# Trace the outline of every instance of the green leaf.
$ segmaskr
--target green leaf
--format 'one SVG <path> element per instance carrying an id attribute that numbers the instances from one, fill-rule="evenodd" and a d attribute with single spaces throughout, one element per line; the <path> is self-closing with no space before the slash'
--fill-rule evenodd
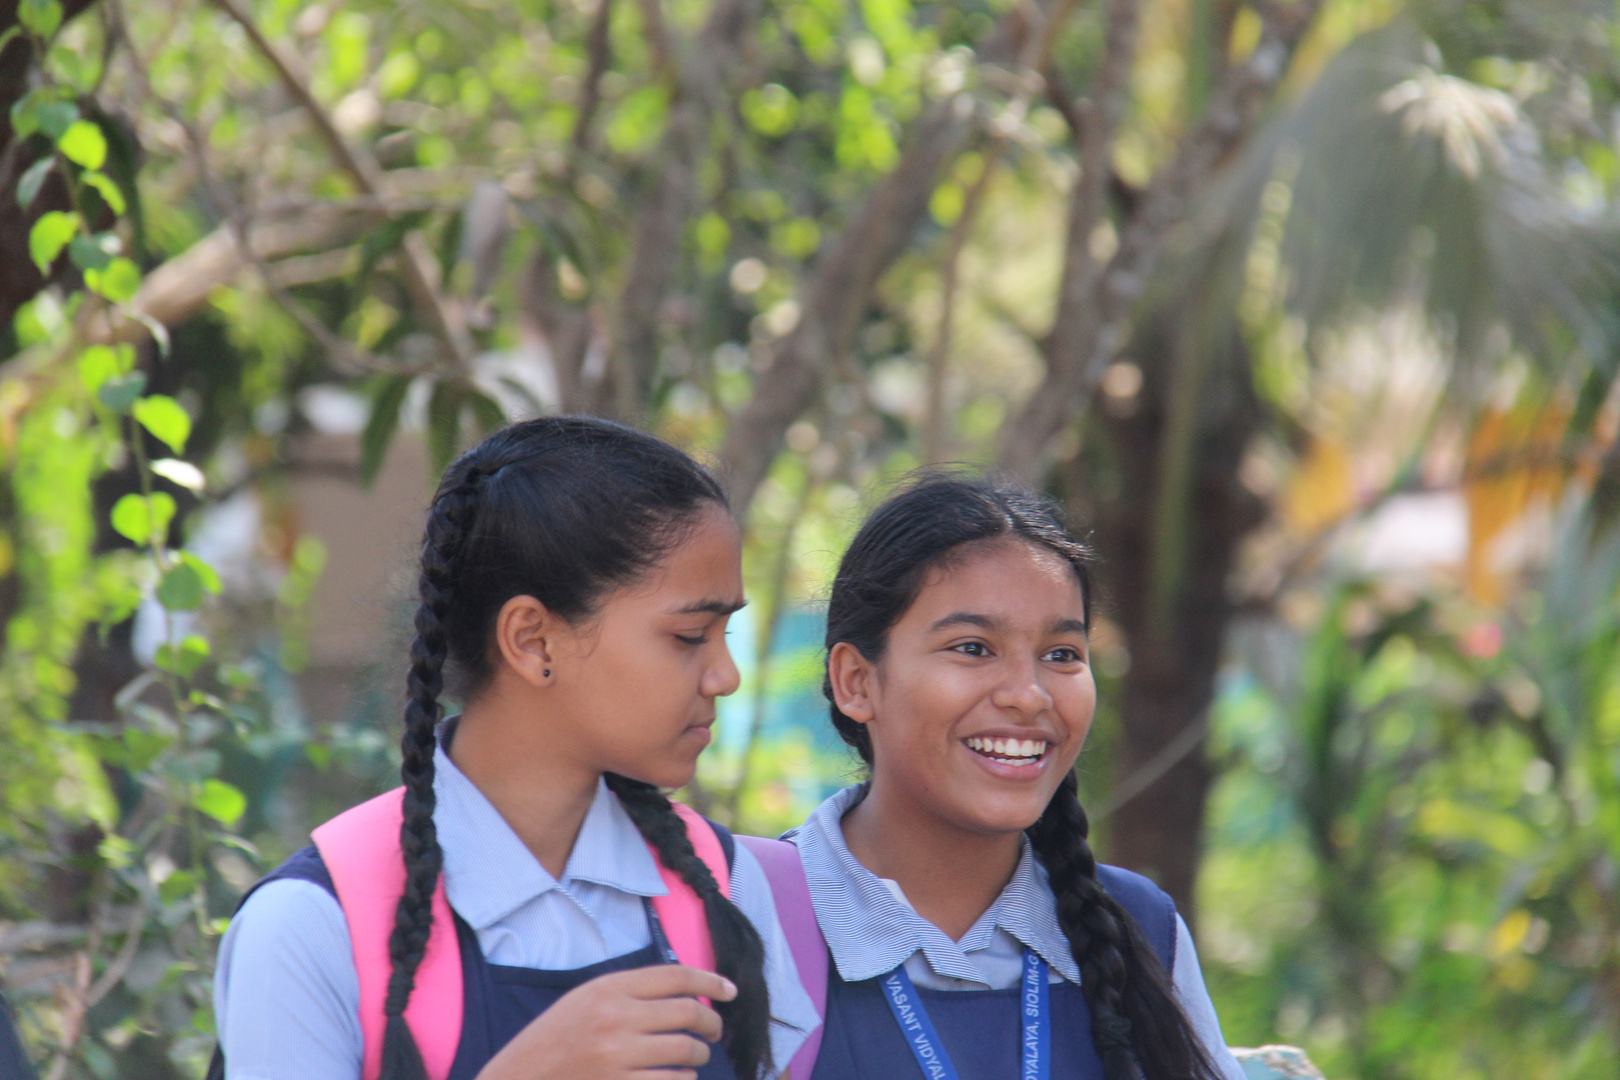
<path id="1" fill-rule="evenodd" d="M 221 592 L 222 582 L 216 570 L 209 564 L 191 552 L 183 552 L 180 557 L 183 562 L 191 567 L 197 574 L 202 582 L 204 588 L 208 593 L 217 595 Z"/>
<path id="2" fill-rule="evenodd" d="M 93 188 L 101 197 L 111 211 L 116 215 L 123 216 L 127 210 L 127 201 L 121 189 L 105 174 L 93 171 L 87 171 L 80 176 L 81 183 Z"/>
<path id="3" fill-rule="evenodd" d="M 69 243 L 69 255 L 72 262 L 82 270 L 100 270 L 110 263 L 119 250 L 118 238 L 112 232 L 93 235 L 76 234 Z"/>
<path id="4" fill-rule="evenodd" d="M 155 437 L 166 444 L 177 454 L 182 453 L 192 428 L 191 418 L 176 400 L 166 395 L 151 395 L 135 402 L 132 410 L 134 418 Z"/>
<path id="5" fill-rule="evenodd" d="M 58 149 L 70 160 L 88 170 L 99 170 L 107 158 L 107 141 L 99 126 L 92 121 L 81 119 L 71 124 L 57 140 Z"/>
<path id="6" fill-rule="evenodd" d="M 162 492 L 157 492 L 148 497 L 137 494 L 124 495 L 115 505 L 109 518 L 114 530 L 137 544 L 146 545 L 161 540 L 174 516 L 176 505 L 172 496 Z"/>
<path id="7" fill-rule="evenodd" d="M 75 104 L 57 99 L 53 90 L 41 87 L 32 91 L 15 102 L 11 108 L 11 118 L 15 138 L 18 142 L 42 130 L 53 140 L 59 137 L 80 115 Z"/>
<path id="8" fill-rule="evenodd" d="M 18 25 L 13 25 L 0 34 L 0 51 L 3 51 L 10 42 L 22 32 L 22 28 Z"/>
<path id="9" fill-rule="evenodd" d="M 228 828 L 233 827 L 245 811 L 248 802 L 242 792 L 231 784 L 215 779 L 204 781 L 194 803 L 196 809 L 218 820 Z"/>
<path id="10" fill-rule="evenodd" d="M 159 886 L 159 897 L 164 904 L 171 905 L 183 899 L 193 891 L 197 883 L 197 877 L 192 871 L 176 870 L 169 874 Z"/>
<path id="11" fill-rule="evenodd" d="M 143 372 L 133 371 L 126 374 L 107 379 L 98 389 L 97 396 L 101 403 L 116 414 L 126 413 L 140 396 L 146 387 L 146 376 Z"/>
<path id="12" fill-rule="evenodd" d="M 435 385 L 429 402 L 427 419 L 430 456 L 435 474 L 442 473 L 454 457 L 460 441 L 460 423 L 463 403 L 467 393 L 465 385 L 455 380 L 443 380 Z"/>
<path id="13" fill-rule="evenodd" d="M 125 303 L 135 296 L 141 283 L 141 275 L 136 265 L 129 258 L 119 257 L 113 259 L 104 269 L 85 271 L 85 283 L 89 288 L 115 303 Z"/>
<path id="14" fill-rule="evenodd" d="M 25 211 L 31 206 L 55 164 L 55 156 L 47 155 L 29 167 L 18 180 L 17 195 L 18 205 Z"/>
<path id="15" fill-rule="evenodd" d="M 126 344 L 115 347 L 94 344 L 81 352 L 77 361 L 77 367 L 86 389 L 92 393 L 97 393 L 109 380 L 129 372 L 133 365 L 134 349 Z"/>
<path id="16" fill-rule="evenodd" d="M 45 100 L 38 104 L 35 110 L 37 128 L 53 139 L 60 138 L 72 124 L 78 121 L 80 113 L 76 105 L 69 101 Z"/>
<path id="17" fill-rule="evenodd" d="M 159 646 L 154 657 L 157 668 L 190 679 L 211 654 L 208 641 L 199 635 L 189 635 L 177 646 L 166 643 Z"/>
<path id="18" fill-rule="evenodd" d="M 17 10 L 17 16 L 20 23 L 31 32 L 41 38 L 49 39 L 62 24 L 63 10 L 59 0 L 21 0 Z"/>
<path id="19" fill-rule="evenodd" d="M 194 566 L 181 560 L 164 572 L 155 592 L 156 598 L 163 607 L 170 611 L 194 611 L 201 607 L 205 591 L 203 579 Z"/>
<path id="20" fill-rule="evenodd" d="M 362 454 L 360 468 L 362 483 L 369 486 L 375 478 L 384 460 L 389 443 L 398 425 L 402 405 L 412 380 L 405 375 L 385 378 L 379 385 L 373 398 L 372 410 L 361 437 Z"/>
<path id="21" fill-rule="evenodd" d="M 77 213 L 62 211 L 49 211 L 41 216 L 30 229 L 29 246 L 30 256 L 42 275 L 48 275 L 52 265 L 79 228 L 81 220 Z"/>
<path id="22" fill-rule="evenodd" d="M 148 768 L 173 741 L 172 737 L 161 733 L 132 728 L 126 728 L 123 735 L 124 749 L 123 767 L 134 773 L 138 773 Z"/>

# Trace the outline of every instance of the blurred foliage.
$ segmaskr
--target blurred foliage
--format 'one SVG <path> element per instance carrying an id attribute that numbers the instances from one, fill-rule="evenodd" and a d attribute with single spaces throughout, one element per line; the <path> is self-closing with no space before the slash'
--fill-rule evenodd
<path id="1" fill-rule="evenodd" d="M 312 475 L 371 484 L 403 440 L 424 445 L 435 467 L 505 418 L 561 408 L 621 416 L 762 478 L 743 494 L 749 608 L 731 637 L 745 677 L 688 797 L 722 819 L 761 833 L 788 827 L 855 769 L 823 720 L 817 603 L 861 514 L 892 477 L 926 459 L 957 458 L 1045 478 L 1082 512 L 1145 499 L 1153 604 L 1206 573 L 1236 611 L 1210 723 L 1214 788 L 1200 891 L 1205 969 L 1232 1042 L 1300 1041 L 1334 1077 L 1597 1077 L 1620 1056 L 1620 667 L 1620 535 L 1615 526 L 1615 13 L 1581 0 L 1084 3 L 579 3 L 22 0 L 0 53 L 19 73 L 0 185 L 22 210 L 21 279 L 1 273 L 0 456 L 0 979 L 47 1077 L 198 1077 L 211 1045 L 211 953 L 238 896 L 328 813 L 389 783 L 392 692 L 359 692 L 350 716 L 309 717 L 310 615 L 326 552 L 300 521 L 297 485 Z M 1081 770 L 1102 835 L 1127 811 L 1140 773 L 1121 774 L 1129 681 L 1155 647 L 1105 591 L 1094 642 L 1104 708 Z M 1221 426 L 1242 444 L 1241 465 L 1217 479 L 1259 505 L 1234 565 L 1196 558 L 1202 427 Z M 1389 511 L 1438 497 L 1466 532 L 1459 549 L 1414 568 L 1372 556 Z M 1079 358 L 1093 384 L 1048 393 L 1064 334 L 1083 323 L 1108 342 Z M 745 424 L 793 362 L 816 369 L 773 431 Z M 1122 41 L 1126 50 L 1100 178 L 1084 172 L 1086 115 L 1103 116 Z M 1050 474 L 1008 454 L 1044 397 L 1068 401 L 1037 449 Z M 313 465 L 301 448 L 333 431 L 352 442 L 353 460 Z M 1065 13 L 1029 69 L 1029 11 Z M 1073 294 L 1121 300 L 1111 338 Z M 1209 149 L 1193 191 L 1171 184 L 1188 149 Z M 1096 178 L 1095 226 L 1062 235 Z M 1280 56 L 1247 105 L 1228 88 Z M 1116 434 L 1144 417 L 1163 422 L 1138 448 Z M 1214 416 L 1232 395 L 1255 405 L 1236 425 Z M 1156 463 L 1149 492 L 1129 466 L 1133 452 Z M 1214 113 L 1242 129 L 1210 141 Z"/>

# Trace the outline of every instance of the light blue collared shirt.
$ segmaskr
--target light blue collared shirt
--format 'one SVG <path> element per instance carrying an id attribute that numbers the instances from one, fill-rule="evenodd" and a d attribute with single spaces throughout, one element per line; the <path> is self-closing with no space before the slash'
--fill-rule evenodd
<path id="1" fill-rule="evenodd" d="M 561 879 L 551 877 L 488 800 L 440 748 L 435 757 L 436 826 L 444 856 L 444 879 L 449 904 L 475 931 L 485 959 L 499 965 L 552 970 L 583 968 L 651 944 L 643 899 L 667 894 L 654 858 L 617 798 L 600 782 Z M 357 1080 L 361 1071 L 362 1039 L 358 1021 L 359 990 L 348 931 L 341 908 L 331 894 L 313 882 L 284 879 L 266 884 L 252 895 L 231 924 L 222 942 L 216 969 L 215 1008 L 229 1080 Z M 754 855 L 738 844 L 731 880 L 731 898 L 761 933 L 772 1012 L 771 1047 L 778 1068 L 784 1068 L 819 1019 L 800 981 L 775 911 L 769 884 Z"/>
<path id="2" fill-rule="evenodd" d="M 1056 902 L 1031 844 L 1025 837 L 1014 875 L 994 902 L 958 942 L 918 914 L 895 881 L 878 877 L 852 856 L 842 831 L 842 818 L 864 795 L 864 784 L 843 789 L 823 802 L 804 824 L 788 834 L 799 850 L 820 929 L 840 976 L 848 982 L 877 978 L 903 965 L 913 984 L 931 989 L 952 990 L 1006 989 L 1019 985 L 1026 946 L 1048 963 L 1051 981 L 1081 982 L 1081 974 L 1057 916 Z M 1177 944 L 1172 979 L 1183 1008 L 1214 1063 L 1228 1080 L 1243 1080 L 1244 1072 L 1227 1048 L 1201 973 L 1194 944 L 1184 921 L 1177 915 Z"/>

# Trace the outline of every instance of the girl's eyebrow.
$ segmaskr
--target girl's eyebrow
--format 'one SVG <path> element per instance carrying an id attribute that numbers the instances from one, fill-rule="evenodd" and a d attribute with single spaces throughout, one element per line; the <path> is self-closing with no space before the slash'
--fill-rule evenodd
<path id="1" fill-rule="evenodd" d="M 1053 624 L 1052 633 L 1075 633 L 1084 635 L 1088 633 L 1085 623 L 1081 620 L 1068 618 L 1058 620 Z"/>
<path id="2" fill-rule="evenodd" d="M 669 613 L 675 615 L 698 614 L 710 614 L 718 616 L 728 616 L 742 609 L 747 604 L 747 600 L 734 600 L 709 599 L 687 604 Z"/>
<path id="3" fill-rule="evenodd" d="M 954 625 L 963 625 L 972 626 L 987 630 L 997 630 L 1001 625 L 999 620 L 991 616 L 968 612 L 954 612 L 936 621 L 930 628 L 930 632 L 939 630 Z"/>

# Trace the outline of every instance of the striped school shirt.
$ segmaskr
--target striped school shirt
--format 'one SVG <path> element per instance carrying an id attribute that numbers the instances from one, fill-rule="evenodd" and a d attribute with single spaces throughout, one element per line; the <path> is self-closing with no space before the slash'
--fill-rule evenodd
<path id="1" fill-rule="evenodd" d="M 600 781 L 561 879 L 549 874 L 480 791 L 440 747 L 435 756 L 435 823 L 444 853 L 443 873 L 448 902 L 476 933 L 483 956 L 492 964 L 550 970 L 565 970 L 592 965 L 651 944 L 643 899 L 667 894 L 653 856 L 616 796 Z M 359 988 L 347 926 L 340 905 L 323 887 L 308 881 L 281 879 L 257 889 L 234 918 L 222 942 L 216 968 L 215 1007 L 228 1080 L 356 1080 L 360 1075 L 363 1044 L 358 1019 Z M 820 1019 L 802 985 L 775 912 L 770 886 L 756 858 L 738 844 L 732 874 L 731 897 L 764 939 L 772 1016 L 771 1047 L 775 1061 L 785 1066 Z"/>
<path id="2" fill-rule="evenodd" d="M 1024 948 L 1032 950 L 1048 963 L 1051 981 L 1081 982 L 1081 975 L 1057 915 L 1055 898 L 1027 836 L 1009 885 L 958 942 L 918 914 L 895 881 L 878 877 L 852 856 L 840 825 L 844 814 L 865 796 L 866 784 L 845 788 L 824 801 L 803 825 L 785 835 L 798 846 L 819 925 L 840 976 L 848 982 L 879 977 L 903 965 L 915 986 L 944 990 L 1012 989 L 1021 982 Z M 1189 929 L 1177 914 L 1178 936 L 1172 980 L 1178 997 L 1201 1042 L 1226 1080 L 1244 1080 L 1243 1070 L 1227 1048 L 1203 979 Z"/>

